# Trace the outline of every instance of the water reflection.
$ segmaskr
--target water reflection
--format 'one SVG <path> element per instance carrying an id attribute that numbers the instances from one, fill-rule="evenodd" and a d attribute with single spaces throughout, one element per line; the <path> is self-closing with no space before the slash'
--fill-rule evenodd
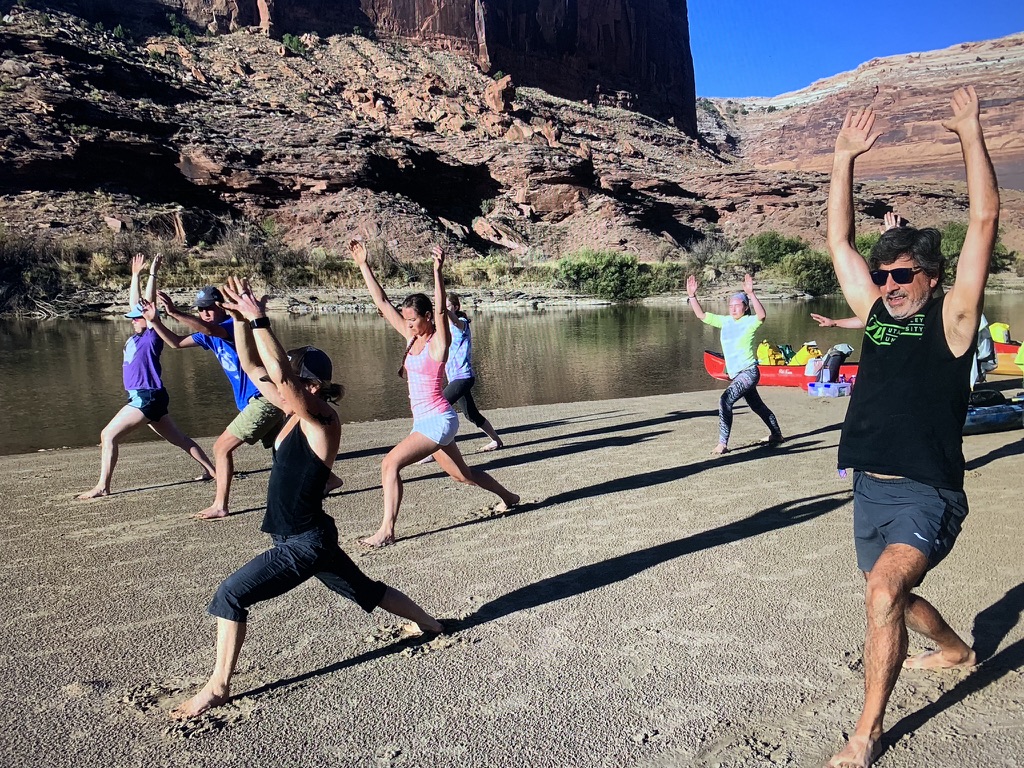
<path id="1" fill-rule="evenodd" d="M 479 312 L 473 315 L 474 361 L 479 381 L 473 393 L 481 409 L 686 392 L 720 387 L 703 370 L 702 353 L 705 348 L 718 348 L 717 331 L 698 322 L 684 305 L 660 307 L 616 307 L 563 311 Z M 46 448 L 97 444 L 100 430 L 124 401 L 121 377 L 121 350 L 130 328 L 128 321 L 0 321 L 0 402 L 7 425 L 0 437 L 0 455 Z M 334 357 L 336 378 L 347 387 L 339 409 L 345 422 L 408 417 L 409 408 L 405 384 L 396 374 L 404 349 L 403 340 L 375 314 L 275 318 L 275 329 L 285 346 L 315 343 Z M 235 414 L 230 388 L 213 355 L 203 349 L 165 350 L 163 357 L 164 380 L 171 397 L 171 416 L 190 436 L 217 435 Z M 769 317 L 760 335 L 777 343 L 798 344 L 814 338 L 823 349 L 844 340 L 859 349 L 859 332 L 820 328 L 808 317 L 811 311 L 835 317 L 850 313 L 842 299 L 765 303 Z M 987 298 L 988 318 L 1008 322 L 1017 337 L 1024 335 L 1024 302 L 1012 295 L 1002 294 Z M 128 439 L 155 439 L 146 429 Z M 709 303 L 708 310 L 724 312 L 726 307 Z"/>

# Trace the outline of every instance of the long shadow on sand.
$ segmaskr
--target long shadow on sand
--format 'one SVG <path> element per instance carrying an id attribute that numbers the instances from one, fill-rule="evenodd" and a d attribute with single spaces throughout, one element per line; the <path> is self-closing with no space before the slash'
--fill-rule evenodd
<path id="1" fill-rule="evenodd" d="M 525 503 L 508 512 L 485 515 L 438 528 L 402 536 L 399 541 L 406 541 L 526 513 L 558 504 L 628 490 L 636 490 L 687 478 L 706 470 L 775 455 L 787 455 L 825 449 L 816 440 L 795 444 L 794 440 L 841 429 L 841 425 L 833 424 L 795 436 L 780 447 L 770 447 L 758 444 L 746 449 L 735 450 L 723 456 L 708 459 L 692 464 L 668 468 L 611 480 L 577 489 L 572 489 L 538 501 Z M 591 441 L 613 445 L 628 445 L 658 436 L 664 432 L 653 432 L 645 435 L 623 436 L 606 441 Z M 411 480 L 444 478 L 444 474 L 434 473 Z M 605 445 L 587 446 L 572 452 L 588 450 Z M 558 451 L 552 455 L 560 455 L 571 451 Z M 490 463 L 485 469 L 492 469 Z"/>
<path id="2" fill-rule="evenodd" d="M 1024 439 L 1019 439 L 995 449 L 984 455 L 971 460 L 966 463 L 966 470 L 972 470 L 977 469 L 1000 459 L 1007 458 L 1024 454 Z"/>
<path id="3" fill-rule="evenodd" d="M 453 634 L 514 613 L 579 595 L 626 579 L 648 569 L 683 556 L 805 522 L 837 509 L 849 501 L 850 493 L 846 490 L 779 504 L 765 509 L 747 518 L 679 539 L 575 569 L 520 588 L 487 603 L 464 619 L 454 623 Z M 399 653 L 408 648 L 426 642 L 421 640 L 395 642 L 383 647 L 370 650 L 324 667 L 260 686 L 232 698 L 257 698 L 274 691 Z"/>
<path id="4" fill-rule="evenodd" d="M 555 428 L 568 425 L 613 418 L 617 414 L 623 413 L 620 411 L 604 411 L 577 417 L 552 420 L 521 425 L 502 429 L 500 434 L 505 435 Z M 387 454 L 395 446 L 388 445 L 338 453 L 336 457 L 337 461 Z M 479 439 L 479 435 L 474 434 L 457 438 L 457 442 L 471 442 Z M 465 423 L 465 415 L 460 416 Z"/>
<path id="5" fill-rule="evenodd" d="M 972 632 L 975 642 L 974 647 L 980 667 L 950 690 L 946 691 L 936 701 L 901 719 L 883 737 L 887 747 L 922 727 L 926 722 L 1024 665 L 1024 638 L 996 653 L 999 644 L 1018 623 L 1024 608 L 1024 584 L 1020 584 L 1010 590 L 1001 598 L 976 616 Z"/>
<path id="6" fill-rule="evenodd" d="M 458 631 L 475 626 L 518 612 L 579 595 L 626 579 L 648 569 L 683 556 L 806 522 L 839 508 L 851 499 L 850 491 L 845 490 L 777 504 L 749 517 L 692 535 L 575 569 L 520 588 L 483 605 L 474 613 L 458 623 Z"/>

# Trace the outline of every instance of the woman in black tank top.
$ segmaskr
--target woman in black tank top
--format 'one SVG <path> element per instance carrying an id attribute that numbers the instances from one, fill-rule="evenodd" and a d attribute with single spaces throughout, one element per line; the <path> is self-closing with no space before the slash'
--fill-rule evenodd
<path id="1" fill-rule="evenodd" d="M 444 627 L 402 592 L 367 578 L 338 545 L 336 526 L 322 508 L 323 490 L 340 444 L 340 420 L 328 401 L 340 397 L 341 387 L 331 383 L 332 360 L 316 347 L 303 347 L 286 353 L 274 335 L 265 312 L 265 299 L 257 301 L 246 281 L 229 280 L 223 291 L 230 301 L 223 305 L 236 319 L 236 340 L 241 363 L 250 379 L 273 382 L 289 416 L 278 437 L 262 530 L 272 536 L 273 547 L 249 562 L 221 583 L 208 609 L 217 619 L 217 651 L 214 672 L 202 690 L 171 712 L 178 719 L 195 717 L 230 699 L 230 680 L 245 636 L 248 608 L 257 602 L 281 595 L 313 577 L 369 612 L 378 607 L 414 622 L 414 632 L 441 633 Z"/>

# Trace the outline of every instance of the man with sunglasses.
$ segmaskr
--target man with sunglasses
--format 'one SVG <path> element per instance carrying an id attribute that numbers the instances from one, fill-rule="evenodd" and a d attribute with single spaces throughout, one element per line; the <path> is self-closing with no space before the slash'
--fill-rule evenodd
<path id="1" fill-rule="evenodd" d="M 860 366 L 839 447 L 839 467 L 854 469 L 854 529 L 858 566 L 866 576 L 865 704 L 846 746 L 828 762 L 836 768 L 869 767 L 880 751 L 884 712 L 901 667 L 924 669 L 968 667 L 976 663 L 975 654 L 927 601 L 911 592 L 949 552 L 967 514 L 961 434 L 969 399 L 968 383 L 990 258 L 997 234 L 999 199 L 995 176 L 982 133 L 978 98 L 972 87 L 958 89 L 951 98 L 952 117 L 942 125 L 958 136 L 965 162 L 969 203 L 969 223 L 953 286 L 943 294 L 940 286 L 943 266 L 939 234 L 935 229 L 893 228 L 883 234 L 866 264 L 854 246 L 853 171 L 855 159 L 869 150 L 882 133 L 873 131 L 875 116 L 870 107 L 848 112 L 836 141 L 828 205 L 828 246 L 844 296 L 865 329 Z M 907 658 L 908 627 L 930 639 L 938 648 Z"/>

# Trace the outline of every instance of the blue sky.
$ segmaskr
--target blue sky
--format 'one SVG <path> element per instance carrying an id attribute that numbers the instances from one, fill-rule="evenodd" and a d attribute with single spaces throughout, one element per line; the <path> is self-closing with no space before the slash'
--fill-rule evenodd
<path id="1" fill-rule="evenodd" d="M 890 0 L 886 3 L 867 0 L 854 4 L 816 0 L 687 0 L 691 43 L 698 96 L 713 97 L 773 96 L 805 87 L 816 80 L 847 71 L 872 58 L 944 48 L 960 43 L 987 39 L 1024 31 L 1024 0 Z"/>

